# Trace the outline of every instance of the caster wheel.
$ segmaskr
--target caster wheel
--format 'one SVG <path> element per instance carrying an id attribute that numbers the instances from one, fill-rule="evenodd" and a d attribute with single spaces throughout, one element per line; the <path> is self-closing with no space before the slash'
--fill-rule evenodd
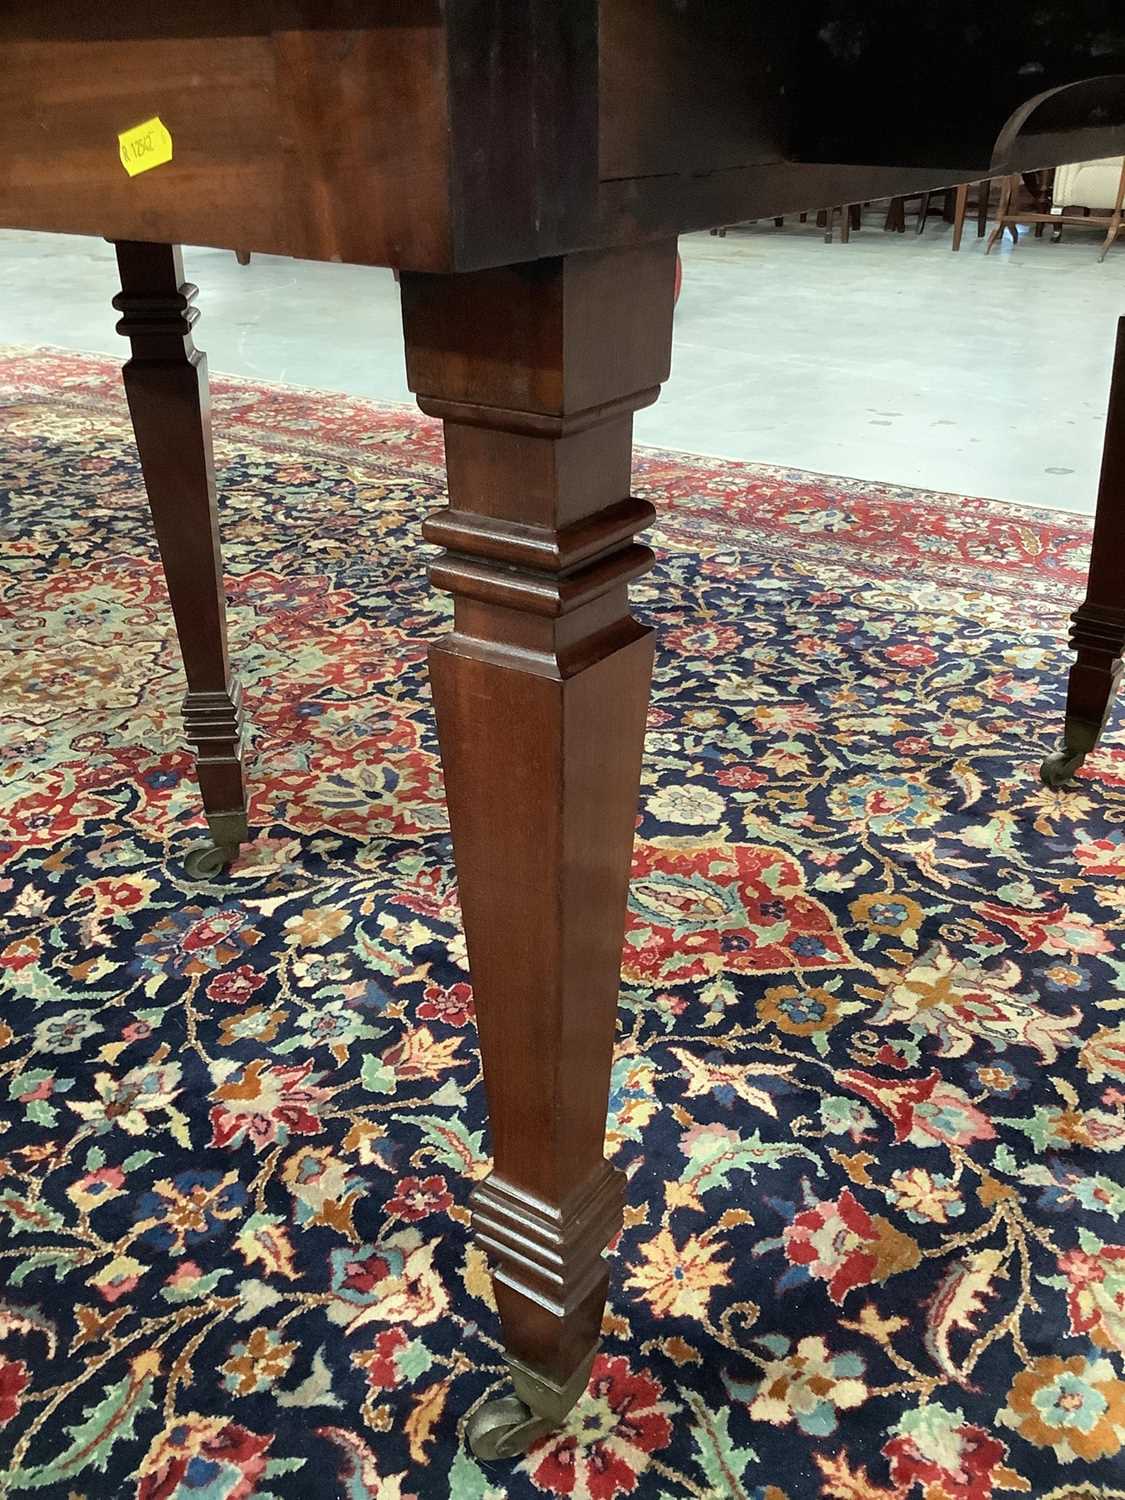
<path id="1" fill-rule="evenodd" d="M 1043 762 L 1040 769 L 1041 780 L 1049 787 L 1060 787 L 1072 779 L 1085 760 L 1085 751 L 1072 751 L 1065 745 L 1047 757 Z"/>
<path id="2" fill-rule="evenodd" d="M 533 1442 L 550 1430 L 550 1425 L 535 1416 L 522 1400 L 512 1394 L 485 1403 L 468 1419 L 467 1434 L 469 1445 L 475 1456 L 485 1461 L 513 1457 L 526 1452 Z"/>
<path id="3" fill-rule="evenodd" d="M 236 859 L 239 844 L 206 844 L 195 847 L 186 855 L 185 868 L 188 877 L 194 879 L 211 878 Z"/>

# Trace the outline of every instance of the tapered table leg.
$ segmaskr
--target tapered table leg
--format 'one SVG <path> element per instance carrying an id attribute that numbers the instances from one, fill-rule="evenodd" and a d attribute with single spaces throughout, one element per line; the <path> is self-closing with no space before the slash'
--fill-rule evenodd
<path id="1" fill-rule="evenodd" d="M 1100 738 L 1122 670 L 1122 656 L 1125 651 L 1125 317 L 1118 324 L 1086 598 L 1072 616 L 1071 644 L 1078 656 L 1069 674 L 1064 744 L 1042 764 L 1042 778 L 1048 785 L 1058 786 L 1073 776 Z"/>
<path id="2" fill-rule="evenodd" d="M 629 495 L 632 413 L 655 398 L 669 365 L 676 244 L 670 241 L 633 250 L 580 255 L 454 277 L 402 274 L 408 378 L 423 410 L 444 420 L 450 507 L 425 523 L 425 536 L 447 549 L 431 570 L 434 583 L 455 595 L 454 629 L 431 649 L 431 673 L 489 1106 L 494 1171 L 473 1196 L 474 1234 L 493 1260 L 495 1290 L 516 1392 L 476 1412 L 469 1438 L 481 1456 L 511 1455 L 563 1418 L 584 1390 L 597 1344 L 609 1277 L 601 1254 L 621 1223 L 624 1179 L 604 1159 L 603 1146 L 627 889 L 652 656 L 651 633 L 630 615 L 626 585 L 651 565 L 652 554 L 633 539 L 652 519 L 652 506 Z"/>
<path id="3" fill-rule="evenodd" d="M 247 836 L 246 800 L 240 756 L 242 698 L 229 666 L 205 355 L 193 347 L 191 332 L 199 314 L 192 304 L 198 289 L 184 280 L 180 248 L 168 245 L 123 240 L 115 245 L 122 289 L 112 304 L 122 314 L 116 330 L 130 340 L 132 356 L 122 370 L 125 388 L 189 688 L 183 706 L 186 735 L 194 749 L 203 802 L 213 843 L 188 855 L 192 874 L 211 874 L 231 859 Z"/>

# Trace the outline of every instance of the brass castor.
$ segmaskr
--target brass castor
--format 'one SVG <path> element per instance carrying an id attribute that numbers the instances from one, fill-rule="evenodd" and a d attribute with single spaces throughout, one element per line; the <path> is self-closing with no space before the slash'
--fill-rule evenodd
<path id="1" fill-rule="evenodd" d="M 1073 750 L 1065 744 L 1045 758 L 1040 768 L 1041 782 L 1050 787 L 1059 788 L 1072 779 L 1085 761 L 1087 752 L 1083 750 Z"/>
<path id="2" fill-rule="evenodd" d="M 185 869 L 189 879 L 211 879 L 236 859 L 241 844 L 247 841 L 249 836 L 246 810 L 239 809 L 228 812 L 208 813 L 207 820 L 212 842 L 196 846 L 189 851 L 185 859 Z"/>
<path id="3" fill-rule="evenodd" d="M 239 847 L 238 843 L 220 845 L 209 843 L 199 845 L 190 850 L 185 859 L 185 871 L 190 879 L 204 879 L 216 876 L 237 857 Z"/>
<path id="4" fill-rule="evenodd" d="M 509 1355 L 508 1360 L 516 1393 L 488 1401 L 474 1412 L 467 1425 L 468 1442 L 474 1454 L 484 1460 L 514 1457 L 525 1452 L 539 1438 L 561 1427 L 569 1413 L 586 1389 L 596 1353 L 595 1344 L 563 1385 L 556 1384 Z"/>
<path id="5" fill-rule="evenodd" d="M 1051 787 L 1060 787 L 1073 778 L 1088 756 L 1097 746 L 1108 720 L 1122 673 L 1122 663 L 1118 660 L 1108 677 L 1103 673 L 1097 673 L 1098 690 L 1095 696 L 1100 708 L 1100 718 L 1084 717 L 1075 712 L 1068 712 L 1065 719 L 1063 740 L 1056 751 L 1046 757 L 1041 766 L 1040 773 L 1043 783 Z M 1076 675 L 1081 687 L 1083 667 L 1080 662 L 1072 671 L 1070 682 L 1070 694 L 1074 694 Z"/>
<path id="6" fill-rule="evenodd" d="M 1060 787 L 1073 778 L 1084 762 L 1089 753 L 1096 747 L 1108 713 L 1108 703 L 1106 712 L 1100 724 L 1092 725 L 1069 715 L 1066 721 L 1063 740 L 1056 751 L 1046 757 L 1040 768 L 1041 779 L 1046 786 Z"/>
<path id="7" fill-rule="evenodd" d="M 467 1425 L 467 1435 L 469 1446 L 476 1457 L 485 1461 L 515 1457 L 526 1452 L 533 1443 L 552 1429 L 550 1423 L 536 1416 L 518 1396 L 510 1395 L 488 1401 L 474 1412 Z"/>

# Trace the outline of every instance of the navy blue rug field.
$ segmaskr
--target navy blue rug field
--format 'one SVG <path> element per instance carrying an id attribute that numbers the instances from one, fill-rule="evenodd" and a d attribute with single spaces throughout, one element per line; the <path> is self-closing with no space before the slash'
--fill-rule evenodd
<path id="1" fill-rule="evenodd" d="M 464 1416 L 506 1383 L 487 1267 L 468 1237 L 466 1195 L 489 1166 L 483 1094 L 423 655 L 448 606 L 427 589 L 417 521 L 442 498 L 440 432 L 410 412 L 303 392 L 216 381 L 216 430 L 235 657 L 250 711 L 254 842 L 227 874 L 192 884 L 182 858 L 199 836 L 198 796 L 179 736 L 180 671 L 115 365 L 66 355 L 9 350 L 0 376 L 0 1492 L 56 1500 L 279 1500 L 534 1497 L 778 1500 L 1109 1500 L 1125 1496 L 1125 747 L 1113 734 L 1068 791 L 1045 790 L 1035 768 L 1061 725 L 1065 615 L 1080 596 L 1089 531 L 1068 517 L 866 483 L 667 454 L 638 455 L 636 488 L 657 502 L 659 568 L 635 593 L 660 640 L 631 897 L 607 1152 L 630 1178 L 601 1355 L 567 1427 L 515 1462 L 481 1467 L 464 1448 Z"/>

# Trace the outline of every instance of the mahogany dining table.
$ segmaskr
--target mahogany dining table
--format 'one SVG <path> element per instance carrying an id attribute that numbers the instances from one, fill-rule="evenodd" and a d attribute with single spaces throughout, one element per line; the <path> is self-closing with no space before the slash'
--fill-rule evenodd
<path id="1" fill-rule="evenodd" d="M 214 874 L 248 836 L 237 681 L 228 658 L 205 360 L 192 344 L 196 289 L 182 278 L 181 243 L 391 267 L 399 271 L 408 379 L 423 411 L 444 421 L 449 506 L 421 524 L 424 537 L 444 549 L 430 577 L 455 598 L 453 630 L 431 646 L 430 667 L 490 1115 L 493 1174 L 473 1192 L 474 1233 L 489 1255 L 515 1392 L 476 1411 L 469 1436 L 479 1455 L 514 1455 L 563 1418 L 586 1384 L 608 1289 L 604 1249 L 622 1222 L 624 1176 L 605 1162 L 603 1144 L 626 896 L 653 652 L 652 634 L 631 616 L 627 587 L 654 559 L 637 537 L 654 519 L 651 505 L 630 495 L 632 413 L 654 401 L 669 371 L 676 237 L 683 231 L 944 187 L 1125 152 L 1125 45 L 1120 4 L 1083 0 L 581 0 L 162 0 L 159 5 L 92 5 L 83 0 L 8 0 L 0 9 L 0 226 L 101 236 L 115 243 L 121 286 L 113 301 L 132 351 L 123 376 L 188 682 L 184 713 L 213 842 L 193 864 Z M 1096 741 L 1125 645 L 1125 340 L 1110 415 L 1089 596 L 1076 615 L 1066 743 L 1044 774 L 1064 780 Z"/>

